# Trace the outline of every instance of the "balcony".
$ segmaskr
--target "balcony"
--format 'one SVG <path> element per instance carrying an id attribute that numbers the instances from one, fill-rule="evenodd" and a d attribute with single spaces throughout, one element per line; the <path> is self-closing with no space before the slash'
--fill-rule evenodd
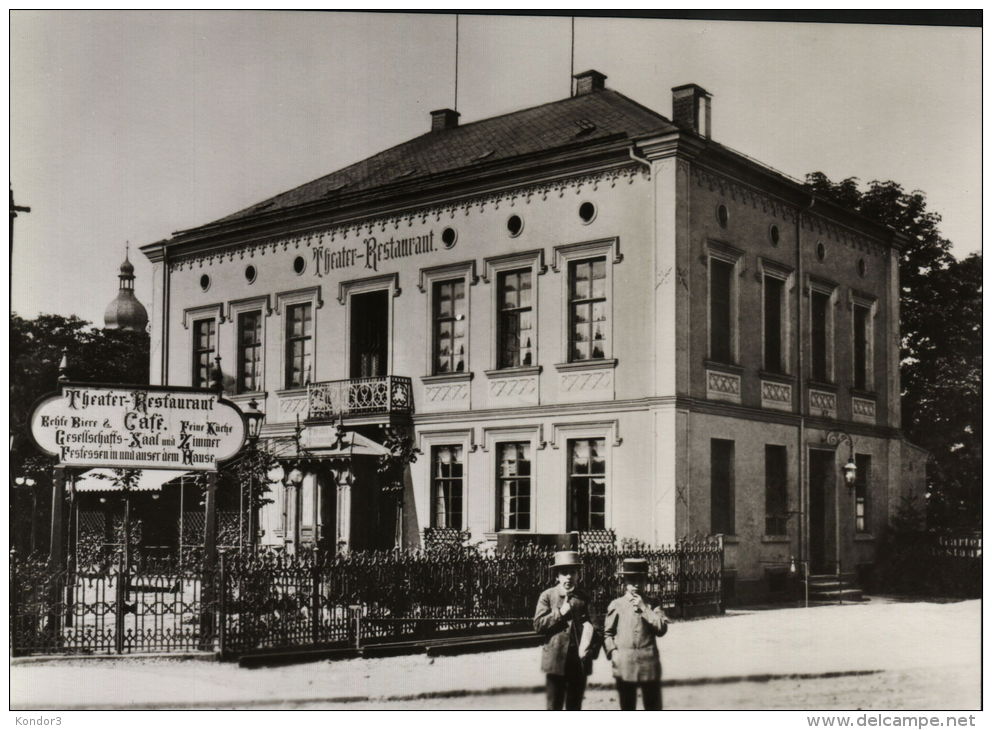
<path id="1" fill-rule="evenodd" d="M 367 419 L 378 420 L 382 417 L 409 416 L 413 410 L 411 378 L 394 376 L 384 376 L 309 383 L 307 391 L 307 420 L 318 421 L 345 419 Z"/>

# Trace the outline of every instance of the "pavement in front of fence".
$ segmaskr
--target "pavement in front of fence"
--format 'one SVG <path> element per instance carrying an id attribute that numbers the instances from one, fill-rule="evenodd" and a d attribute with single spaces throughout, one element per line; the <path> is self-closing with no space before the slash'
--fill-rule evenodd
<path id="1" fill-rule="evenodd" d="M 362 658 L 256 669 L 239 668 L 236 664 L 141 657 L 102 661 L 85 660 L 12 661 L 10 703 L 13 709 L 297 707 L 324 701 L 364 703 L 402 699 L 535 692 L 543 683 L 536 647 L 468 655 L 433 657 L 415 655 L 385 658 Z M 667 686 L 763 680 L 786 677 L 856 676 L 860 673 L 925 668 L 938 672 L 947 667 L 974 679 L 976 697 L 980 697 L 981 603 L 976 600 L 945 603 L 874 600 L 869 604 L 729 612 L 726 616 L 673 624 L 667 636 L 660 640 Z M 603 658 L 596 661 L 590 683 L 603 687 L 613 684 L 609 666 Z"/>

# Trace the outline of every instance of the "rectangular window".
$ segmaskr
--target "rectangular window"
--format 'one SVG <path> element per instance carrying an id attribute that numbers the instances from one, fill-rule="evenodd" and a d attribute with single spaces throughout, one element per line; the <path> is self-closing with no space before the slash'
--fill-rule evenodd
<path id="1" fill-rule="evenodd" d="M 434 349 L 434 374 L 465 372 L 467 341 L 466 300 L 465 283 L 464 279 L 437 282 L 434 285 L 433 299 L 434 307 L 433 317 Z"/>
<path id="2" fill-rule="evenodd" d="M 572 262 L 569 267 L 569 362 L 606 358 L 609 351 L 607 335 L 606 264 L 605 256 L 591 259 Z"/>
<path id="3" fill-rule="evenodd" d="M 729 364 L 733 362 L 732 329 L 732 289 L 734 265 L 730 263 L 711 257 L 709 261 L 710 281 L 710 359 L 716 362 Z"/>
<path id="4" fill-rule="evenodd" d="M 498 462 L 497 473 L 499 504 L 498 529 L 525 530 L 531 529 L 531 477 L 530 444 L 526 442 L 498 444 L 497 453 Z"/>
<path id="5" fill-rule="evenodd" d="M 432 465 L 432 527 L 463 529 L 463 489 L 464 469 L 462 457 L 462 447 L 457 445 L 450 446 L 436 446 L 431 449 Z"/>
<path id="6" fill-rule="evenodd" d="M 312 315 L 310 302 L 288 306 L 286 310 L 286 388 L 302 388 L 310 381 L 312 364 Z"/>
<path id="7" fill-rule="evenodd" d="M 216 347 L 216 324 L 214 319 L 206 319 L 193 322 L 193 365 L 192 386 L 198 388 L 206 388 L 210 386 L 210 378 Z"/>
<path id="8" fill-rule="evenodd" d="M 785 446 L 777 445 L 765 445 L 765 535 L 786 535 L 788 514 L 787 450 Z"/>
<path id="9" fill-rule="evenodd" d="M 764 320 L 763 324 L 764 344 L 764 368 L 767 372 L 776 373 L 783 373 L 783 322 L 782 311 L 783 305 L 784 281 L 774 277 L 764 276 Z"/>
<path id="10" fill-rule="evenodd" d="M 871 456 L 866 454 L 855 454 L 855 463 L 857 468 L 855 484 L 855 511 L 856 531 L 862 533 L 871 531 L 870 512 Z"/>
<path id="11" fill-rule="evenodd" d="M 242 312 L 238 316 L 238 371 L 237 388 L 238 392 L 255 392 L 261 389 L 262 322 L 260 311 Z"/>
<path id="12" fill-rule="evenodd" d="M 734 484 L 734 462 L 735 442 L 731 440 L 711 439 L 711 533 L 735 535 Z"/>
<path id="13" fill-rule="evenodd" d="M 531 278 L 532 274 L 530 269 L 500 273 L 498 277 L 498 297 L 499 304 L 498 339 L 499 345 L 498 368 L 526 367 L 533 364 L 533 353 L 534 345 L 531 296 L 532 292 Z"/>
<path id="14" fill-rule="evenodd" d="M 830 295 L 816 291 L 811 291 L 811 371 L 813 380 L 821 382 L 828 382 L 828 319 L 830 299 Z"/>
<path id="15" fill-rule="evenodd" d="M 605 439 L 578 439 L 568 441 L 569 472 L 568 477 L 569 499 L 569 531 L 580 531 L 606 529 L 605 508 L 606 481 L 605 458 Z"/>
<path id="16" fill-rule="evenodd" d="M 854 331 L 854 387 L 863 390 L 868 390 L 870 381 L 868 371 L 869 333 L 869 327 L 870 309 L 863 306 L 855 305 L 853 309 L 854 315 L 853 321 Z"/>

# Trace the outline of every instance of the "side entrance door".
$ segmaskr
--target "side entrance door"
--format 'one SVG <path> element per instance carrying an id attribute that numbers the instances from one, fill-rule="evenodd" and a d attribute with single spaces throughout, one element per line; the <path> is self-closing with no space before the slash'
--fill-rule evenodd
<path id="1" fill-rule="evenodd" d="M 833 506 L 834 491 L 837 487 L 835 465 L 835 452 L 813 449 L 809 450 L 809 531 L 810 567 L 813 574 L 833 571 L 835 559 L 835 538 Z"/>

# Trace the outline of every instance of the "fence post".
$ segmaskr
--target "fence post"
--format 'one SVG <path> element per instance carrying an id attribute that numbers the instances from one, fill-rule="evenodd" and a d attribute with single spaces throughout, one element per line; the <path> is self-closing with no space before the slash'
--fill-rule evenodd
<path id="1" fill-rule="evenodd" d="M 718 604 L 719 614 L 725 614 L 726 608 L 724 602 L 723 584 L 724 576 L 725 559 L 724 544 L 724 534 L 717 534 L 717 543 L 719 551 L 719 565 L 718 588 L 718 593 L 719 599 Z"/>
<path id="2" fill-rule="evenodd" d="M 362 605 L 351 605 L 348 607 L 349 613 L 349 624 L 353 637 L 354 648 L 361 649 L 361 629 Z"/>
<path id="3" fill-rule="evenodd" d="M 200 647 L 204 651 L 210 651 L 213 645 L 215 600 L 216 556 L 216 490 L 217 476 L 216 472 L 208 472 L 205 500 L 205 513 L 203 555 L 201 566 L 202 575 L 201 590 Z"/>
<path id="4" fill-rule="evenodd" d="M 321 626 L 320 595 L 321 581 L 321 560 L 316 557 L 311 569 L 311 604 L 310 608 L 311 616 L 311 635 L 312 643 L 316 644 L 320 642 Z"/>
<path id="5" fill-rule="evenodd" d="M 118 573 L 115 588 L 116 609 L 115 616 L 115 651 L 119 654 L 123 653 L 125 616 L 127 609 L 127 605 L 126 601 L 127 597 L 126 585 L 127 577 L 125 574 L 125 561 L 123 552 L 118 554 Z"/>
<path id="6" fill-rule="evenodd" d="M 23 623 L 20 619 L 18 602 L 19 594 L 18 571 L 18 556 L 15 549 L 11 549 L 9 555 L 10 555 L 9 570 L 9 599 L 10 621 L 10 641 L 12 656 L 19 656 L 18 641 L 20 635 L 20 629 Z"/>
<path id="7" fill-rule="evenodd" d="M 226 555 L 225 551 L 219 551 L 217 598 L 217 613 L 218 643 L 219 657 L 222 659 L 226 658 L 226 623 L 227 615 L 226 606 L 227 586 Z"/>

